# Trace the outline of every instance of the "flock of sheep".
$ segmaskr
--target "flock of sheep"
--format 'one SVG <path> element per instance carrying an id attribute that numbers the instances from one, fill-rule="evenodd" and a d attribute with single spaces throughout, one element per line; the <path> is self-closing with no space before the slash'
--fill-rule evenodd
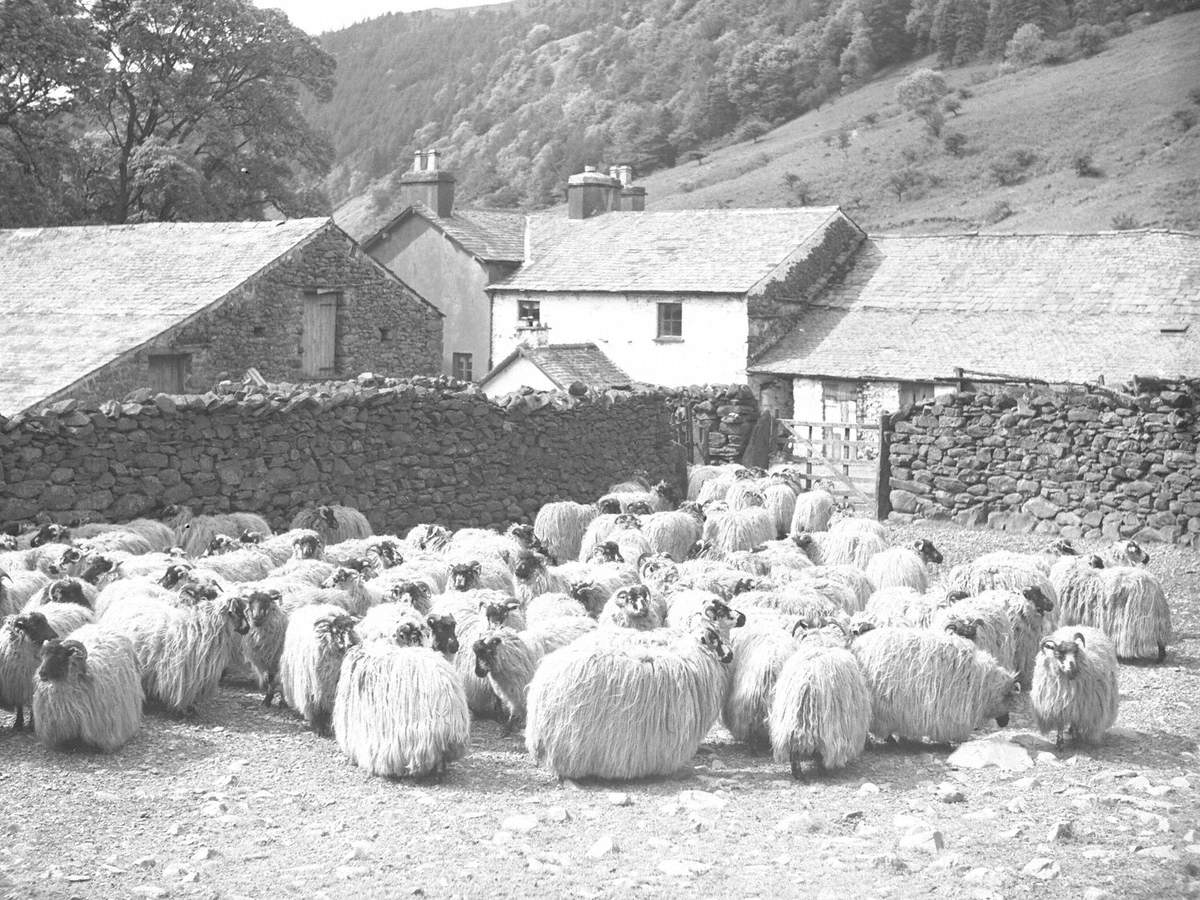
<path id="1" fill-rule="evenodd" d="M 845 767 L 876 738 L 958 743 L 991 718 L 1003 727 L 1017 695 L 1028 690 L 1037 726 L 1058 742 L 1099 740 L 1118 715 L 1118 658 L 1163 658 L 1171 635 L 1168 603 L 1141 547 L 1124 540 L 1097 556 L 1079 556 L 1061 541 L 1036 554 L 990 553 L 933 576 L 943 558 L 927 540 L 910 547 L 889 546 L 885 527 L 862 518 L 833 519 L 834 499 L 822 490 L 801 492 L 792 471 L 697 465 L 689 472 L 688 500 L 677 504 L 671 487 L 638 479 L 615 486 L 595 503 L 551 502 L 532 523 L 498 531 L 418 525 L 403 536 L 375 535 L 360 512 L 335 505 L 305 510 L 279 535 L 255 514 L 195 515 L 185 507 L 121 525 L 45 526 L 0 544 L 0 702 L 47 745 L 116 751 L 138 732 L 145 702 L 178 712 L 194 712 L 229 670 L 249 664 L 260 679 L 266 706 L 278 696 L 316 731 L 332 734 L 347 758 L 370 773 L 390 777 L 437 775 L 467 751 L 472 718 L 499 717 L 506 735 L 521 726 L 529 753 L 561 778 L 624 779 L 669 774 L 686 763 L 719 718 L 737 740 L 771 751 L 799 777 L 810 759 L 818 770 Z"/>

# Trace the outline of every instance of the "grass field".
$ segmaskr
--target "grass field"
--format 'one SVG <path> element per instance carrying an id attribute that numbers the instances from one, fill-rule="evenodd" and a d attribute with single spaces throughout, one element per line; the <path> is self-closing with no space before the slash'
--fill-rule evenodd
<path id="1" fill-rule="evenodd" d="M 1200 230 L 1200 125 L 1184 130 L 1182 120 L 1200 111 L 1188 93 L 1200 87 L 1200 11 L 1172 17 L 1113 40 L 1106 51 L 1087 60 L 1002 74 L 994 63 L 947 71 L 950 87 L 970 91 L 957 115 L 947 115 L 942 135 L 954 130 L 966 136 L 966 152 L 960 157 L 949 156 L 940 140 L 926 138 L 923 124 L 896 104 L 893 90 L 902 77 L 933 59 L 915 63 L 782 126 L 753 143 L 736 144 L 644 179 L 650 209 L 801 205 L 801 196 L 784 184 L 789 172 L 810 185 L 808 205 L 838 205 L 868 231 L 888 233 L 930 233 L 971 230 L 1034 232 L 1109 230 L 1119 216 L 1128 224 Z M 1015 149 L 1029 149 L 1036 157 L 1022 183 L 1001 187 L 991 174 L 991 161 Z M 917 170 L 924 181 L 899 200 L 888 184 L 889 176 L 907 167 Z M 1077 176 L 1072 159 L 1080 151 L 1090 153 L 1099 177 Z M 846 131 L 849 143 L 840 150 L 839 131 Z"/>
<path id="2" fill-rule="evenodd" d="M 444 783 L 404 783 L 368 777 L 345 761 L 332 741 L 314 736 L 287 710 L 265 709 L 249 683 L 226 684 L 214 702 L 192 721 L 149 714 L 140 735 L 115 757 L 50 754 L 26 734 L 0 733 L 0 896 L 16 898 L 535 897 L 1162 897 L 1200 895 L 1200 599 L 1200 556 L 1190 551 L 1155 546 L 1151 566 L 1165 581 L 1177 633 L 1164 666 L 1122 666 L 1120 719 L 1102 747 L 1055 757 L 1023 708 L 1004 731 L 983 733 L 1028 748 L 1026 771 L 952 768 L 947 747 L 879 746 L 845 771 L 822 781 L 795 782 L 783 766 L 749 752 L 716 728 L 693 761 L 673 778 L 625 784 L 561 784 L 525 756 L 518 737 L 502 738 L 495 722 L 476 725 L 469 757 L 452 765 Z M 1034 537 L 960 529 L 907 526 L 893 531 L 897 541 L 925 534 L 943 549 L 947 567 L 993 549 L 1034 549 Z"/>

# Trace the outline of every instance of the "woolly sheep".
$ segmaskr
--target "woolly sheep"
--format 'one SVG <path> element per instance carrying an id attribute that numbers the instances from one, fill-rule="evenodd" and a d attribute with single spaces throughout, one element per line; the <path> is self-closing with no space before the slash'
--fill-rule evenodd
<path id="1" fill-rule="evenodd" d="M 365 583 L 360 572 L 348 567 L 338 567 L 320 586 L 326 590 L 343 591 L 347 596 L 348 602 L 344 604 L 347 610 L 353 615 L 361 617 L 369 609 L 386 599 L 382 593 Z"/>
<path id="2" fill-rule="evenodd" d="M 237 512 L 217 515 L 192 515 L 188 507 L 180 507 L 177 515 L 167 518 L 167 524 L 174 524 L 175 545 L 180 546 L 187 556 L 198 557 L 208 549 L 215 535 L 224 534 L 237 540 L 244 531 L 253 531 L 270 535 L 271 529 L 264 519 L 254 514 Z"/>
<path id="3" fill-rule="evenodd" d="M 323 505 L 312 508 L 303 509 L 294 516 L 289 527 L 293 529 L 310 529 L 319 533 L 326 545 L 336 544 L 348 539 L 370 537 L 374 533 L 369 522 L 361 512 L 350 507 L 339 505 Z"/>
<path id="4" fill-rule="evenodd" d="M 1099 625 L 1102 588 L 1100 577 L 1104 565 L 1097 555 L 1080 557 L 1065 557 L 1052 566 L 1049 580 L 1057 600 L 1057 622 L 1064 625 L 1071 624 Z"/>
<path id="5" fill-rule="evenodd" d="M 986 591 L 975 596 L 957 600 L 940 609 L 933 616 L 929 626 L 934 630 L 958 633 L 956 627 L 967 624 L 971 632 L 970 640 L 979 648 L 990 653 L 1001 666 L 1012 669 L 1017 669 L 1015 657 L 1015 635 L 1008 611 L 1008 592 Z"/>
<path id="6" fill-rule="evenodd" d="M 712 541 L 718 551 L 725 554 L 740 550 L 752 550 L 767 541 L 775 539 L 775 527 L 770 513 L 761 506 L 757 506 L 715 514 L 705 521 L 702 533 L 702 540 Z"/>
<path id="7" fill-rule="evenodd" d="M 1149 554 L 1138 544 L 1132 540 L 1122 540 L 1114 543 L 1097 554 L 1106 568 L 1110 567 L 1131 566 L 1144 566 L 1149 564 Z"/>
<path id="8" fill-rule="evenodd" d="M 725 665 L 733 656 L 714 628 L 707 628 L 698 634 L 670 631 L 643 632 L 601 629 L 546 657 L 530 683 L 527 705 L 526 746 L 535 759 L 563 778 L 627 779 L 671 774 L 690 760 L 717 718 L 725 688 Z"/>
<path id="9" fill-rule="evenodd" d="M 985 554 L 974 561 L 952 567 L 946 578 L 947 590 L 959 590 L 970 596 L 991 589 L 1014 591 L 1020 593 L 1027 588 L 1037 587 L 1052 604 L 1057 604 L 1059 600 L 1056 587 L 1052 581 L 1038 565 L 1023 555 L 1019 559 L 1014 555 Z"/>
<path id="10" fill-rule="evenodd" d="M 354 628 L 355 619 L 341 607 L 327 604 L 300 607 L 289 617 L 280 664 L 279 682 L 285 702 L 304 718 L 309 728 L 320 734 L 328 734 L 343 659 L 350 647 L 359 642 Z"/>
<path id="11" fill-rule="evenodd" d="M 501 711 L 500 702 L 487 680 L 479 677 L 475 673 L 474 642 L 490 627 L 486 617 L 479 612 L 479 591 L 461 593 L 452 592 L 433 598 L 430 615 L 450 615 L 456 620 L 456 632 L 459 648 L 453 658 L 452 663 L 463 686 L 470 712 L 476 716 L 495 716 Z"/>
<path id="12" fill-rule="evenodd" d="M 877 589 L 896 586 L 908 586 L 922 593 L 928 589 L 929 575 L 926 563 L 942 563 L 943 555 L 926 539 L 920 539 L 911 547 L 891 547 L 876 553 L 868 559 L 865 569 L 867 577 Z"/>
<path id="13" fill-rule="evenodd" d="M 208 572 L 224 580 L 237 583 L 255 581 L 265 577 L 275 566 L 270 556 L 254 547 L 243 547 L 225 552 L 218 552 L 211 555 L 207 553 L 197 561 L 196 569 Z"/>
<path id="14" fill-rule="evenodd" d="M 545 544 L 551 556 L 559 562 L 578 558 L 586 529 L 599 513 L 598 507 L 592 504 L 582 504 L 571 501 L 556 501 L 542 505 L 535 517 L 533 527 L 535 536 Z"/>
<path id="15" fill-rule="evenodd" d="M 470 720 L 464 689 L 452 666 L 437 652 L 421 646 L 400 647 L 380 640 L 351 647 L 342 664 L 333 710 L 333 729 L 339 746 L 351 762 L 373 775 L 389 777 L 420 777 L 433 773 L 442 776 L 448 763 L 465 756 L 469 742 Z"/>
<path id="16" fill-rule="evenodd" d="M 796 535 L 796 542 L 808 555 L 816 565 L 852 565 L 865 570 L 871 557 L 887 548 L 883 540 L 874 535 L 858 532 L 843 532 L 841 533 L 808 533 Z"/>
<path id="17" fill-rule="evenodd" d="M 798 494 L 795 500 L 793 514 L 788 533 L 795 535 L 803 533 L 825 532 L 829 527 L 829 522 L 833 512 L 835 501 L 833 495 L 821 488 Z"/>
<path id="18" fill-rule="evenodd" d="M 777 678 L 768 718 L 768 728 L 775 762 L 789 763 L 793 777 L 802 777 L 802 758 L 812 756 L 818 772 L 842 768 L 863 754 L 872 718 L 872 696 L 855 656 L 847 649 L 802 644 L 799 650 L 786 660 Z"/>
<path id="19" fill-rule="evenodd" d="M 1006 610 L 1013 633 L 1013 658 L 1022 690 L 1031 690 L 1034 666 L 1042 637 L 1047 629 L 1047 614 L 1053 611 L 1053 604 L 1038 587 L 1029 587 L 1020 592 L 1010 591 L 996 592 L 1004 599 Z"/>
<path id="20" fill-rule="evenodd" d="M 722 721 L 733 737 L 755 748 L 769 746 L 768 714 L 771 706 L 778 677 L 785 663 L 799 648 L 790 628 L 779 627 L 775 622 L 758 624 L 751 615 L 749 626 L 733 632 L 730 639 L 733 655 L 729 673 L 729 682 L 722 708 Z"/>
<path id="21" fill-rule="evenodd" d="M 18 731 L 24 728 L 24 711 L 31 707 L 34 684 L 34 675 L 40 663 L 42 646 L 46 641 L 65 636 L 91 620 L 90 612 L 77 607 L 60 604 L 51 604 L 41 609 L 5 617 L 0 624 L 0 707 L 15 710 L 13 729 Z M 32 728 L 32 712 L 29 723 Z"/>
<path id="22" fill-rule="evenodd" d="M 487 565 L 498 564 L 510 570 L 524 550 L 521 544 L 510 536 L 487 529 L 473 528 L 463 528 L 456 531 L 451 537 L 445 551 L 447 556 L 458 562 L 481 560 Z"/>
<path id="23" fill-rule="evenodd" d="M 654 553 L 664 553 L 676 562 L 684 561 L 691 546 L 701 537 L 703 525 L 703 517 L 698 510 L 694 512 L 684 509 L 658 512 L 644 518 L 641 524 L 642 533 Z"/>
<path id="24" fill-rule="evenodd" d="M 589 614 L 583 603 L 566 593 L 551 592 L 534 597 L 525 608 L 527 627 L 532 628 L 560 618 L 586 618 Z"/>
<path id="25" fill-rule="evenodd" d="M 1102 632 L 1085 626 L 1070 625 L 1059 629 L 1043 640 L 1034 672 L 1031 703 L 1037 727 L 1043 734 L 1055 733 L 1057 750 L 1062 752 L 1064 744 L 1064 732 L 1070 733 L 1077 742 L 1097 743 L 1114 723 L 1118 715 L 1119 697 L 1117 652 L 1114 646 Z"/>
<path id="26" fill-rule="evenodd" d="M 688 467 L 687 499 L 694 501 L 699 499 L 703 487 L 708 481 L 721 480 L 725 482 L 725 487 L 734 480 L 735 472 L 743 467 L 724 464 L 722 465 L 693 465 Z"/>
<path id="27" fill-rule="evenodd" d="M 802 572 L 803 579 L 827 579 L 838 583 L 847 588 L 853 598 L 846 611 L 853 613 L 863 609 L 866 603 L 877 587 L 860 567 L 848 565 L 832 565 L 828 566 L 814 566 Z"/>
<path id="28" fill-rule="evenodd" d="M 263 705 L 269 707 L 279 688 L 279 669 L 288 623 L 287 615 L 281 606 L 282 596 L 278 590 L 247 590 L 239 595 L 244 605 L 246 619 L 249 629 L 243 639 L 243 647 L 247 660 L 253 669 L 264 692 Z"/>
<path id="29" fill-rule="evenodd" d="M 441 525 L 433 523 L 421 523 L 412 527 L 405 535 L 405 543 L 419 550 L 438 553 L 443 552 L 451 537 L 450 531 Z"/>
<path id="30" fill-rule="evenodd" d="M 648 588 L 642 585 L 622 587 L 611 596 L 599 615 L 598 620 L 601 626 L 645 631 L 663 627 L 666 615 L 666 606 L 661 600 L 653 599 Z"/>
<path id="31" fill-rule="evenodd" d="M 731 629 L 744 627 L 746 620 L 745 614 L 732 608 L 719 596 L 710 592 L 695 590 L 684 590 L 669 596 L 665 627 L 681 630 L 690 630 L 701 625 L 712 625 L 728 641 Z"/>
<path id="32" fill-rule="evenodd" d="M 376 640 L 383 640 L 400 646 L 417 645 L 432 646 L 432 632 L 424 615 L 408 604 L 388 602 L 371 608 L 354 627 L 361 643 Z"/>
<path id="33" fill-rule="evenodd" d="M 852 618 L 852 627 L 865 623 L 876 628 L 892 626 L 927 627 L 938 610 L 947 603 L 946 599 L 932 594 L 922 594 L 909 587 L 894 587 L 877 591 L 869 598 L 862 611 Z"/>
<path id="34" fill-rule="evenodd" d="M 50 582 L 50 578 L 38 571 L 14 571 L 10 574 L 0 569 L 0 616 L 15 614 L 39 591 Z"/>
<path id="35" fill-rule="evenodd" d="M 622 513 L 631 512 L 631 504 L 645 504 L 653 512 L 667 511 L 674 508 L 676 500 L 675 491 L 667 482 L 661 481 L 647 490 L 611 490 L 597 501 L 599 506 L 605 505 L 605 501 L 617 501 Z"/>
<path id="36" fill-rule="evenodd" d="M 848 516 L 831 522 L 828 527 L 828 532 L 842 534 L 849 533 L 868 534 L 886 541 L 887 537 L 887 530 L 884 524 L 874 519 L 856 516 Z"/>
<path id="37" fill-rule="evenodd" d="M 80 745 L 106 752 L 116 752 L 138 732 L 142 721 L 143 689 L 139 675 L 137 658 L 132 643 L 122 635 L 95 624 L 82 626 L 67 640 L 49 640 L 42 650 L 43 658 L 36 677 L 32 701 L 39 742 L 56 749 L 67 749 Z"/>
<path id="38" fill-rule="evenodd" d="M 771 514 L 775 527 L 775 537 L 782 538 L 790 533 L 796 503 L 797 491 L 789 481 L 779 477 L 772 477 L 760 486 L 764 508 Z"/>
<path id="39" fill-rule="evenodd" d="M 96 587 L 78 578 L 69 577 L 56 579 L 46 584 L 26 602 L 21 610 L 26 611 L 36 608 L 48 603 L 59 604 L 71 604 L 85 608 L 90 613 L 94 608 L 98 593 Z"/>
<path id="40" fill-rule="evenodd" d="M 1161 663 L 1165 658 L 1168 643 L 1171 637 L 1171 622 L 1170 609 L 1160 581 L 1153 573 L 1143 568 L 1127 566 L 1098 569 L 1092 578 L 1096 589 L 1091 602 L 1064 604 L 1059 619 L 1061 625 L 1087 625 L 1100 629 L 1113 643 L 1118 659 L 1155 659 Z"/>
<path id="41" fill-rule="evenodd" d="M 890 627 L 873 630 L 856 638 L 849 646 L 860 666 L 872 697 L 872 719 L 869 731 L 878 738 L 894 737 L 917 741 L 926 740 L 936 743 L 957 743 L 967 740 L 974 729 L 993 717 L 1002 728 L 1007 725 L 1010 710 L 1020 689 L 1014 673 L 1001 667 L 992 656 L 955 637 L 925 629 Z"/>
<path id="42" fill-rule="evenodd" d="M 479 589 L 500 591 L 511 595 L 514 589 L 511 571 L 507 566 L 489 558 L 477 557 L 468 559 L 460 558 L 452 560 L 448 585 L 448 591 L 464 592 Z"/>

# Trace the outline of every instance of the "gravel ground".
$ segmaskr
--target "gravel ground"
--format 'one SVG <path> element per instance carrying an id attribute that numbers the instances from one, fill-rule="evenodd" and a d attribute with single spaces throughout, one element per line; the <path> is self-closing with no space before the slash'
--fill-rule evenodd
<path id="1" fill-rule="evenodd" d="M 1122 666 L 1122 716 L 1102 747 L 1056 758 L 1023 709 L 1003 731 L 980 735 L 966 747 L 992 748 L 991 737 L 1029 749 L 1024 771 L 953 767 L 949 748 L 878 746 L 847 770 L 820 782 L 797 782 L 767 757 L 750 754 L 718 727 L 689 766 L 672 778 L 622 784 L 563 783 L 531 764 L 517 737 L 502 738 L 494 722 L 476 725 L 469 757 L 452 766 L 443 784 L 369 778 L 344 760 L 333 742 L 307 733 L 291 712 L 262 708 L 251 684 L 235 680 L 193 721 L 151 713 L 138 737 L 117 756 L 52 753 L 0 722 L 0 898 L 180 897 L 185 898 L 546 896 L 981 897 L 1171 897 L 1200 895 L 1200 759 L 1197 754 L 1200 659 L 1200 556 L 1190 551 L 1152 546 L 1152 568 L 1165 580 L 1177 635 L 1163 666 Z M 994 549 L 1035 549 L 1037 538 L 923 525 L 895 529 L 897 542 L 927 535 L 943 550 L 947 566 Z"/>

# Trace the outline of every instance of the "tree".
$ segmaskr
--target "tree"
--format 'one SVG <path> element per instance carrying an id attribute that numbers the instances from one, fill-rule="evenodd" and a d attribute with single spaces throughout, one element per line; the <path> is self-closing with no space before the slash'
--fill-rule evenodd
<path id="1" fill-rule="evenodd" d="M 1005 51 L 1005 60 L 1017 66 L 1025 67 L 1034 65 L 1040 62 L 1045 41 L 1041 27 L 1033 23 L 1026 23 L 1016 30 L 1012 38 L 1008 41 Z"/>
<path id="2" fill-rule="evenodd" d="M 842 74 L 843 83 L 849 85 L 857 85 L 866 81 L 876 68 L 875 53 L 863 13 L 856 13 L 850 41 L 842 53 L 839 62 L 839 69 Z"/>
<path id="3" fill-rule="evenodd" d="M 935 105 L 948 91 L 944 76 L 939 72 L 926 68 L 921 68 L 909 75 L 898 84 L 895 91 L 896 100 L 901 106 L 910 111 L 915 112 L 929 106 Z"/>

